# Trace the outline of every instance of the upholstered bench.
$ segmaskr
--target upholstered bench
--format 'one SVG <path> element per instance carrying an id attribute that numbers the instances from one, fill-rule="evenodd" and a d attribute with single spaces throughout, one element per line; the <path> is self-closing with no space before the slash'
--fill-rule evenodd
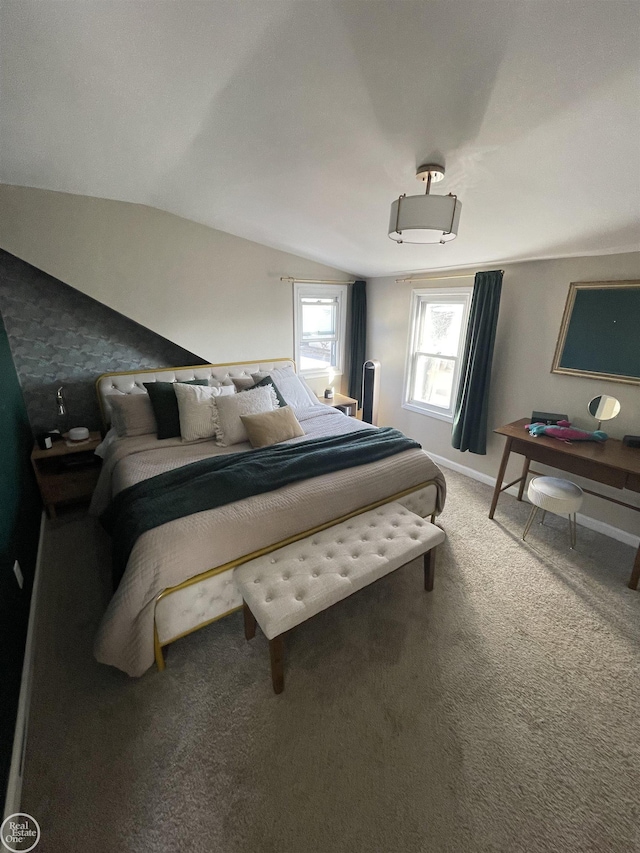
<path id="1" fill-rule="evenodd" d="M 256 620 L 269 641 L 273 689 L 278 694 L 284 689 L 283 660 L 283 635 L 299 624 L 421 555 L 425 554 L 424 569 L 425 590 L 432 591 L 435 566 L 435 548 L 445 540 L 445 533 L 440 529 L 395 501 L 363 513 L 320 532 L 253 560 L 235 569 L 234 578 L 243 598 L 245 635 L 248 640 L 255 636 Z"/>

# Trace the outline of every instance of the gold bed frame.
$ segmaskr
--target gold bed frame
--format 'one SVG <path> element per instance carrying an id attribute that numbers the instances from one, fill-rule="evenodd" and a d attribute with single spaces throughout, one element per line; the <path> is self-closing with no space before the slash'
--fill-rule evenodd
<path id="1" fill-rule="evenodd" d="M 256 558 L 277 550 L 295 542 L 341 523 L 358 515 L 436 484 L 435 480 L 428 480 L 319 525 L 249 553 L 219 566 L 207 570 L 172 587 L 168 587 L 156 596 L 154 604 L 153 631 L 155 663 L 161 673 L 165 668 L 163 649 L 180 639 L 205 627 L 241 609 L 240 605 L 181 633 L 160 644 L 156 623 L 156 609 L 159 602 L 165 597 L 222 573 L 233 569 Z M 131 375 L 176 370 L 194 370 L 209 367 L 213 368 L 228 367 L 244 364 L 276 363 L 285 361 L 295 363 L 291 358 L 279 358 L 270 359 L 248 360 L 216 364 L 206 364 L 104 373 L 99 376 L 95 383 L 103 424 L 107 426 L 102 398 L 97 384 L 106 377 Z M 431 521 L 435 522 L 436 514 L 435 510 L 431 516 Z"/>
<path id="2" fill-rule="evenodd" d="M 174 642 L 241 609 L 240 605 L 175 636 L 167 641 L 160 643 L 157 630 L 155 612 L 159 601 L 169 595 L 214 576 L 233 569 L 256 558 L 272 552 L 312 535 L 341 523 L 358 515 L 433 485 L 437 485 L 434 480 L 429 480 L 377 501 L 334 519 L 259 549 L 214 568 L 208 570 L 175 586 L 167 588 L 157 595 L 154 604 L 154 647 L 155 661 L 159 671 L 163 671 L 166 667 L 162 650 Z M 434 510 L 431 516 L 431 522 L 435 521 L 436 514 Z"/>

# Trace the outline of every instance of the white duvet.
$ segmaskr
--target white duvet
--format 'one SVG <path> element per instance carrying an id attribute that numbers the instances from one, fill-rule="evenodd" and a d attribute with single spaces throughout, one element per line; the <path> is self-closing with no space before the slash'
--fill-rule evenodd
<path id="1" fill-rule="evenodd" d="M 141 675 L 154 661 L 153 634 L 154 605 L 157 595 L 165 589 L 212 568 L 411 487 L 430 480 L 438 482 L 438 509 L 444 501 L 444 479 L 440 470 L 422 450 L 414 449 L 372 463 L 301 481 L 279 489 L 218 508 L 180 518 L 148 531 L 138 539 L 132 551 L 123 577 L 105 613 L 96 638 L 94 652 L 98 661 L 115 666 L 133 676 Z M 93 514 L 99 514 L 120 490 L 155 475 L 212 455 L 250 451 L 248 443 L 221 448 L 212 441 L 184 444 L 179 438 L 159 441 L 152 435 L 108 441 L 104 451 L 104 464 L 91 506 Z M 370 426 L 323 405 L 295 411 L 306 435 L 288 442 L 297 443 L 316 437 L 353 432 Z"/>

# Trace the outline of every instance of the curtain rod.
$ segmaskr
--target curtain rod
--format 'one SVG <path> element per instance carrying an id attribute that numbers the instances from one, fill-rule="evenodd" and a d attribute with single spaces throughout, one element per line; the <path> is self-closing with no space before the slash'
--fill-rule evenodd
<path id="1" fill-rule="evenodd" d="M 415 282 L 437 280 L 465 278 L 475 277 L 476 273 L 471 274 L 450 275 L 444 276 L 434 276 L 418 278 L 400 278 L 396 279 L 396 283 Z M 504 274 L 504 269 L 499 271 Z"/>
<path id="2" fill-rule="evenodd" d="M 297 278 L 290 276 L 288 277 L 281 277 L 280 280 L 284 282 L 295 283 L 295 282 L 304 283 L 308 283 L 335 284 L 340 285 L 347 284 L 351 284 L 355 283 L 355 280 L 326 280 L 304 279 Z"/>

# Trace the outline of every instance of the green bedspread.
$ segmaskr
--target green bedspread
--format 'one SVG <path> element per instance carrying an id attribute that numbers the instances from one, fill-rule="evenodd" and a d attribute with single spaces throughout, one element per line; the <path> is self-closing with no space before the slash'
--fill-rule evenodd
<path id="1" fill-rule="evenodd" d="M 280 444 L 252 451 L 207 458 L 155 476 L 125 489 L 116 496 L 100 518 L 104 527 L 113 536 L 114 588 L 119 583 L 135 543 L 144 532 L 184 516 L 212 509 L 256 495 L 275 490 L 294 482 L 373 462 L 409 449 L 420 448 L 419 444 L 395 429 L 386 427 L 378 429 L 366 429 L 350 434 L 317 438 L 293 444 Z"/>

